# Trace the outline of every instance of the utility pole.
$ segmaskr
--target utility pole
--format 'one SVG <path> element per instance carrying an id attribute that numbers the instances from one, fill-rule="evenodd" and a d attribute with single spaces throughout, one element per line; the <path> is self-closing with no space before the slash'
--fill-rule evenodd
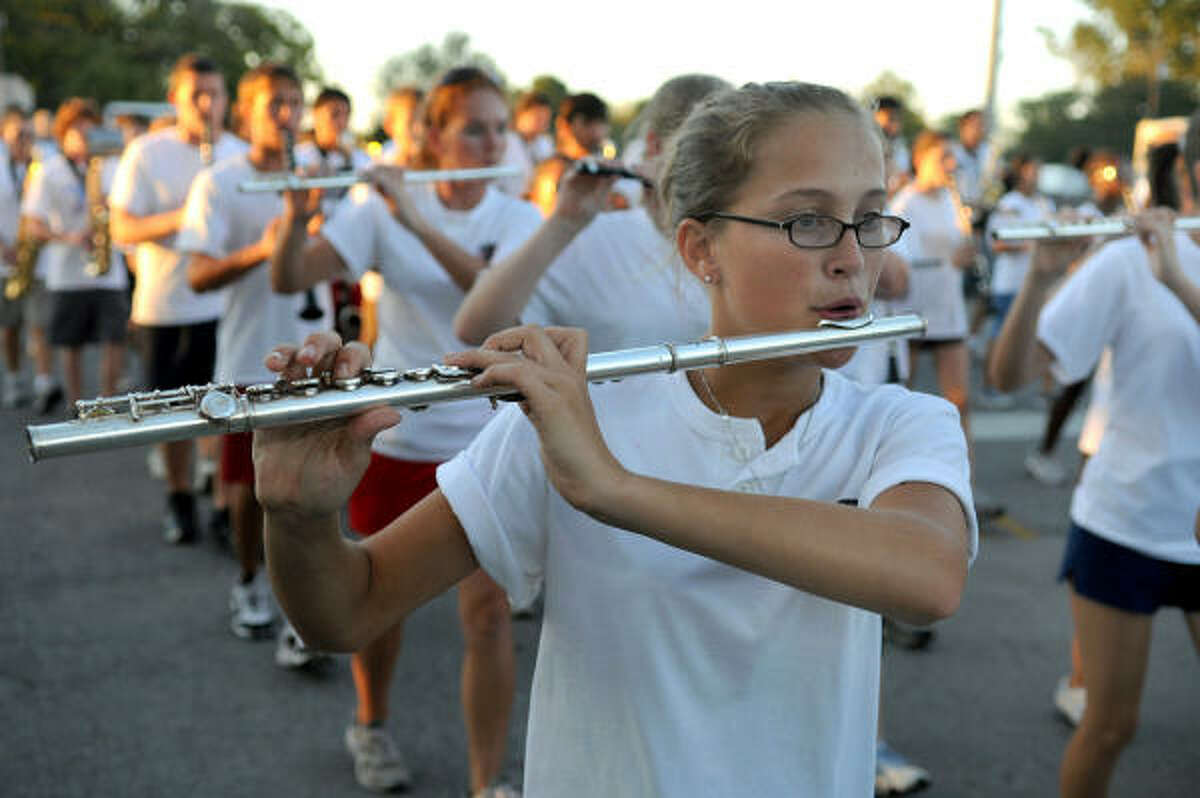
<path id="1" fill-rule="evenodd" d="M 985 124 L 988 138 L 993 133 L 995 124 L 995 100 L 998 69 L 1001 58 L 1000 47 L 1000 41 L 1003 0 L 993 0 L 992 29 L 988 63 L 988 72 L 985 92 L 984 109 Z"/>

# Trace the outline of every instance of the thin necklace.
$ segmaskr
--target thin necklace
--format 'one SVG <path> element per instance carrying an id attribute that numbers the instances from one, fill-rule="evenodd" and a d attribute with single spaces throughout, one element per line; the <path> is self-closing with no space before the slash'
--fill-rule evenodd
<path id="1" fill-rule="evenodd" d="M 698 369 L 697 373 L 707 396 L 711 401 L 727 424 L 730 425 L 730 415 L 716 396 L 704 373 L 705 369 Z M 798 441 L 806 439 L 809 427 L 815 414 L 815 406 L 820 396 L 823 385 L 823 373 L 818 378 L 818 383 L 807 413 L 805 424 Z"/>

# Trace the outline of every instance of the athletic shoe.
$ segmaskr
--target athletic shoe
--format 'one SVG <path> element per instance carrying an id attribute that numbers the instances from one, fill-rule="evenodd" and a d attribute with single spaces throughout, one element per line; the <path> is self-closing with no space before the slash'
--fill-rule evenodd
<path id="1" fill-rule="evenodd" d="M 147 469 L 152 478 L 160 480 L 165 480 L 166 476 L 166 466 L 162 448 L 156 445 L 150 447 L 147 453 L 146 460 Z"/>
<path id="2" fill-rule="evenodd" d="M 172 492 L 167 497 L 168 510 L 165 521 L 164 534 L 164 541 L 173 544 L 186 544 L 194 542 L 197 537 L 197 526 L 194 496 L 190 493 Z"/>
<path id="3" fill-rule="evenodd" d="M 930 774 L 924 769 L 910 761 L 902 755 L 890 748 L 884 740 L 877 739 L 875 775 L 875 796 L 902 795 L 912 793 L 929 786 L 931 782 Z"/>
<path id="4" fill-rule="evenodd" d="M 49 389 L 37 393 L 34 400 L 33 407 L 34 411 L 39 415 L 47 415 L 57 408 L 64 398 L 64 396 L 61 386 L 54 384 Z"/>
<path id="5" fill-rule="evenodd" d="M 520 790 L 512 786 L 505 783 L 494 783 L 473 793 L 468 793 L 468 798 L 521 798 L 522 794 Z"/>
<path id="6" fill-rule="evenodd" d="M 935 630 L 931 627 L 914 626 L 902 623 L 885 616 L 882 621 L 883 629 L 883 639 L 887 642 L 905 649 L 914 650 L 923 649 L 929 645 L 936 635 Z"/>
<path id="7" fill-rule="evenodd" d="M 1086 705 L 1086 687 L 1075 687 L 1070 685 L 1070 675 L 1065 675 L 1058 681 L 1053 697 L 1055 706 L 1062 718 L 1072 726 L 1078 726 L 1083 715 Z"/>
<path id="8" fill-rule="evenodd" d="M 1064 467 L 1051 457 L 1036 450 L 1027 455 L 1024 461 L 1025 470 L 1037 481 L 1048 486 L 1060 486 L 1066 483 L 1068 477 Z"/>
<path id="9" fill-rule="evenodd" d="M 352 721 L 345 731 L 345 744 L 354 761 L 355 779 L 360 786 L 376 792 L 386 792 L 407 787 L 412 779 L 393 739 L 383 727 L 365 726 Z"/>
<path id="10" fill-rule="evenodd" d="M 5 409 L 16 409 L 29 401 L 29 397 L 25 391 L 23 383 L 18 375 L 10 374 L 5 376 L 3 391 L 3 395 L 0 399 L 0 405 Z"/>
<path id="11" fill-rule="evenodd" d="M 249 583 L 234 582 L 230 595 L 231 625 L 232 631 L 239 637 L 246 639 L 261 637 L 268 633 L 274 619 L 273 601 L 267 580 L 263 571 L 259 570 Z"/>
<path id="12" fill-rule="evenodd" d="M 1009 393 L 1003 393 L 990 389 L 984 388 L 983 391 L 974 398 L 974 403 L 979 409 L 995 411 L 1012 409 L 1016 404 L 1016 397 Z"/>
<path id="13" fill-rule="evenodd" d="M 328 656 L 307 647 L 304 642 L 290 622 L 285 620 L 284 624 L 277 637 L 277 644 L 275 652 L 275 661 L 278 666 L 290 669 L 298 669 L 317 665 L 327 660 Z"/>

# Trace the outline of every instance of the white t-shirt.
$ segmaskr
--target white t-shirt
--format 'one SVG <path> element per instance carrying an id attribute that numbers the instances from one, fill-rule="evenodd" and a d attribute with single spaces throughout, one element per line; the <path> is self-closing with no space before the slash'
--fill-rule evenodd
<path id="1" fill-rule="evenodd" d="M 89 211 L 83 170 L 77 172 L 64 156 L 56 154 L 43 162 L 33 175 L 22 201 L 21 212 L 44 221 L 52 234 L 61 235 L 88 231 L 90 227 Z M 43 275 L 47 289 L 55 291 L 88 290 L 96 289 L 123 290 L 128 284 L 128 277 L 123 261 L 114 250 L 109 271 L 102 276 L 91 276 L 85 271 L 92 258 L 85 248 L 62 241 L 51 241 L 44 246 L 38 264 L 39 275 Z M 113 175 L 113 165 L 110 158 L 101 174 L 102 191 L 106 191 Z"/>
<path id="2" fill-rule="evenodd" d="M 0 159 L 0 244 L 6 247 L 13 247 L 16 243 L 24 181 L 27 168 L 25 164 L 16 164 L 6 155 Z M 6 265 L 0 265 L 1 270 Z"/>
<path id="3" fill-rule="evenodd" d="M 1200 505 L 1200 326 L 1180 300 L 1152 274 L 1144 246 L 1133 236 L 1107 243 L 1069 278 L 1042 311 L 1037 335 L 1054 357 L 1055 377 L 1065 384 L 1077 382 L 1092 371 L 1106 346 L 1112 351 L 1112 384 L 1107 423 L 1096 455 L 1089 460 L 1072 498 L 1071 520 L 1098 535 L 1158 559 L 1200 565 L 1200 547 L 1193 535 L 1193 523 Z M 1200 247 L 1184 233 L 1175 234 L 1181 265 L 1188 278 L 1200 284 Z"/>
<path id="4" fill-rule="evenodd" d="M 987 231 L 989 235 L 995 230 L 1016 226 L 1028 225 L 1048 220 L 1055 210 L 1053 203 L 1048 199 L 1039 195 L 1029 196 L 1015 190 L 1007 193 L 1000 199 L 988 220 Z M 1032 250 L 996 252 L 992 268 L 991 291 L 993 296 L 1012 296 L 1019 292 L 1031 261 Z"/>
<path id="5" fill-rule="evenodd" d="M 907 298 L 900 303 L 903 310 L 921 315 L 927 322 L 926 340 L 951 340 L 965 338 L 967 331 L 967 323 L 962 272 L 952 264 L 952 255 L 964 239 L 956 223 L 956 208 L 948 191 L 942 190 L 931 196 L 919 192 L 910 184 L 896 194 L 888 211 L 906 218 L 913 226 L 904 234 L 910 257 L 910 286 Z"/>
<path id="6" fill-rule="evenodd" d="M 373 267 L 382 275 L 384 286 L 378 305 L 379 334 L 375 350 L 375 363 L 404 369 L 439 363 L 445 354 L 471 348 L 453 334 L 453 317 L 465 294 L 421 242 L 391 216 L 388 206 L 374 188 L 356 185 L 321 231 L 357 278 Z M 519 248 L 541 223 L 540 213 L 531 205 L 489 187 L 480 203 L 470 210 L 448 210 L 438 198 L 433 184 L 415 185 L 409 189 L 420 216 L 462 248 L 475 254 L 491 250 L 493 263 Z M 374 450 L 392 458 L 424 462 L 442 462 L 464 448 L 490 416 L 490 404 L 483 399 L 436 404 L 375 437 Z"/>
<path id="7" fill-rule="evenodd" d="M 568 506 L 546 479 L 536 432 L 516 407 L 507 408 L 485 428 L 465 452 L 438 469 L 438 481 L 484 570 L 520 602 L 545 583 L 545 612 L 532 690 L 524 775 L 526 796 L 871 796 L 881 655 L 879 615 L 831 601 L 637 534 L 610 527 Z M 870 505 L 882 491 L 908 480 L 946 485 L 968 510 L 971 556 L 977 547 L 966 448 L 956 412 L 946 401 L 893 386 L 868 389 L 828 371 L 811 423 L 807 413 L 769 450 L 756 419 L 722 418 L 702 404 L 682 373 L 652 375 L 593 388 L 592 395 L 604 440 L 626 469 L 668 480 L 725 490 Z"/>
<path id="8" fill-rule="evenodd" d="M 140 136 L 127 146 L 120 160 L 110 201 L 113 206 L 139 218 L 183 208 L 192 181 L 204 166 L 199 149 L 181 138 L 177 129 L 170 128 Z M 136 245 L 135 256 L 138 271 L 131 308 L 131 319 L 139 325 L 181 325 L 210 321 L 219 317 L 224 306 L 220 292 L 195 293 L 187 281 L 187 262 L 177 247 L 176 234 Z M 248 145 L 232 134 L 222 133 L 213 145 L 214 160 L 218 162 L 245 152 Z"/>
<path id="9" fill-rule="evenodd" d="M 539 283 L 521 316 L 522 321 L 534 324 L 583 327 L 589 334 L 589 350 L 595 352 L 700 338 L 708 332 L 710 321 L 710 304 L 702 285 L 680 262 L 671 243 L 660 233 L 643 207 L 628 210 L 600 213 L 555 259 Z"/>
<path id="10" fill-rule="evenodd" d="M 316 322 L 305 322 L 298 315 L 305 302 L 304 294 L 286 295 L 276 293 L 271 289 L 268 264 L 264 261 L 221 289 L 224 305 L 218 329 L 215 375 L 216 381 L 246 384 L 274 381 L 275 375 L 262 363 L 270 348 L 283 343 L 298 343 L 313 332 L 331 328 L 331 317 L 328 312 Z M 238 183 L 263 177 L 250 163 L 246 154 L 240 154 L 201 171 L 193 182 L 186 201 L 184 222 L 175 245 L 182 254 L 199 253 L 220 259 L 258 241 L 269 222 L 283 212 L 283 199 L 276 193 L 247 193 L 237 190 Z"/>

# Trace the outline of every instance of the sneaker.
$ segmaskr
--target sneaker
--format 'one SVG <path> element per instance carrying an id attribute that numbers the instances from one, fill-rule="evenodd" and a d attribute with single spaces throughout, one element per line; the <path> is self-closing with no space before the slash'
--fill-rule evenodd
<path id="1" fill-rule="evenodd" d="M 1048 486 L 1061 486 L 1067 482 L 1067 471 L 1052 457 L 1035 450 L 1027 455 L 1024 461 L 1025 470 L 1037 481 Z"/>
<path id="2" fill-rule="evenodd" d="M 980 394 L 975 397 L 974 403 L 979 409 L 996 411 L 1012 409 L 1016 404 L 1016 398 L 1013 394 L 1000 392 L 985 388 Z"/>
<path id="3" fill-rule="evenodd" d="M 5 409 L 14 409 L 18 408 L 27 402 L 29 398 L 25 391 L 23 383 L 17 375 L 10 374 L 5 376 L 2 399 L 0 397 L 0 405 Z"/>
<path id="4" fill-rule="evenodd" d="M 47 415 L 54 411 L 63 400 L 64 396 L 61 386 L 54 384 L 47 390 L 37 393 L 34 400 L 33 407 L 34 411 L 39 415 Z"/>
<path id="5" fill-rule="evenodd" d="M 345 730 L 345 744 L 354 761 L 355 778 L 358 784 L 366 789 L 378 792 L 386 792 L 409 786 L 411 778 L 409 771 L 393 739 L 383 727 L 365 726 L 353 721 Z"/>
<path id="6" fill-rule="evenodd" d="M 877 742 L 875 773 L 875 796 L 903 795 L 913 793 L 930 785 L 931 778 L 928 772 L 891 748 L 880 738 Z"/>
<path id="7" fill-rule="evenodd" d="M 1078 726 L 1083 715 L 1086 705 L 1086 687 L 1074 687 L 1070 685 L 1070 675 L 1063 675 L 1058 681 L 1053 697 L 1055 706 L 1062 718 L 1072 726 Z"/>
<path id="8" fill-rule="evenodd" d="M 935 630 L 931 627 L 922 627 L 905 624 L 885 616 L 883 620 L 883 639 L 887 642 L 902 648 L 910 650 L 920 650 L 925 648 L 932 642 L 936 635 Z"/>
<path id="9" fill-rule="evenodd" d="M 299 669 L 316 665 L 326 660 L 328 656 L 307 647 L 304 642 L 290 622 L 285 620 L 282 628 L 277 638 L 277 644 L 275 652 L 275 662 L 279 667 L 291 669 Z"/>
<path id="10" fill-rule="evenodd" d="M 160 480 L 166 480 L 166 468 L 164 456 L 161 447 L 156 445 L 151 447 L 147 452 L 146 461 L 147 469 L 152 478 Z"/>
<path id="11" fill-rule="evenodd" d="M 230 593 L 231 629 L 239 638 L 250 639 L 265 636 L 269 631 L 274 619 L 273 602 L 269 586 L 264 572 L 260 569 L 249 583 L 235 582 Z"/>
<path id="12" fill-rule="evenodd" d="M 194 496 L 189 493 L 173 492 L 168 495 L 168 510 L 165 521 L 164 532 L 164 541 L 176 545 L 193 543 L 197 538 L 197 526 Z"/>
<path id="13" fill-rule="evenodd" d="M 494 783 L 483 788 L 473 793 L 468 793 L 468 798 L 521 798 L 522 794 L 520 790 L 512 786 L 505 783 Z"/>

